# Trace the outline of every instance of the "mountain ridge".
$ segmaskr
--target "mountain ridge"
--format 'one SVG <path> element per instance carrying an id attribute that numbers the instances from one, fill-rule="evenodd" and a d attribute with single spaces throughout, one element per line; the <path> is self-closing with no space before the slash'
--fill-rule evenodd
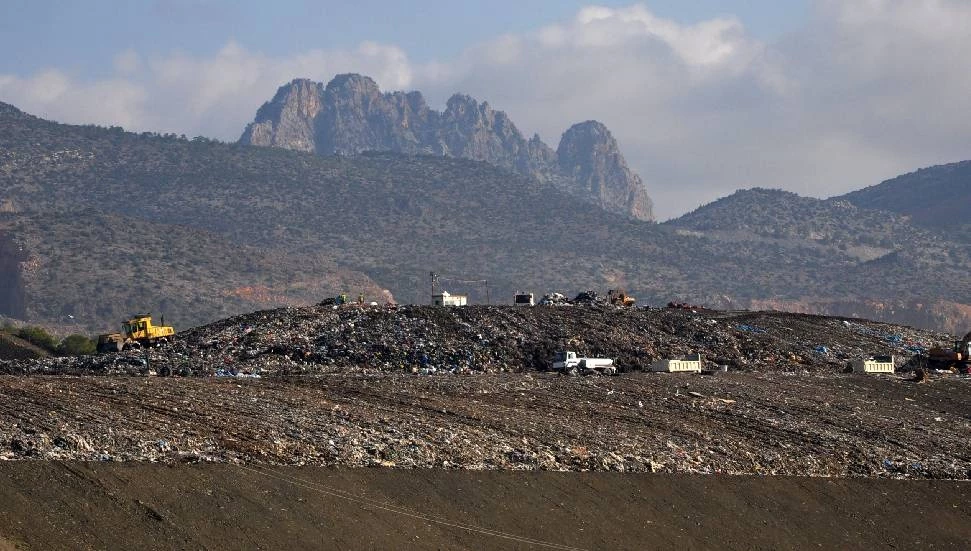
<path id="1" fill-rule="evenodd" d="M 308 79 L 295 79 L 279 88 L 272 99 L 258 109 L 254 121 L 244 129 L 239 142 L 248 145 L 278 147 L 327 155 L 351 155 L 369 151 L 390 151 L 399 153 L 450 156 L 478 160 L 547 182 L 589 203 L 642 220 L 653 220 L 653 204 L 640 177 L 630 170 L 613 135 L 600 122 L 588 121 L 574 125 L 565 132 L 558 148 L 554 151 L 536 135 L 527 140 L 504 111 L 495 110 L 487 101 L 479 102 L 467 94 L 453 93 L 442 112 L 430 109 L 420 91 L 382 92 L 372 78 L 356 74 L 339 74 L 325 85 Z"/>
<path id="2" fill-rule="evenodd" d="M 844 194 L 838 197 L 862 208 L 875 208 L 909 216 L 915 224 L 942 232 L 955 239 L 971 242 L 971 215 L 968 211 L 968 206 L 971 202 L 971 160 L 922 168 L 884 181 L 878 184 Z"/>
<path id="3" fill-rule="evenodd" d="M 889 218 L 883 213 L 775 192 L 779 204 L 760 203 L 758 190 L 747 195 L 755 202 L 702 217 L 713 229 L 690 224 L 653 224 L 590 207 L 547 182 L 509 172 L 480 161 L 450 157 L 380 153 L 324 157 L 311 153 L 125 132 L 120 129 L 64 125 L 40 119 L 0 114 L 0 204 L 41 221 L 57 212 L 90 218 L 85 209 L 116 216 L 207 231 L 227 243 L 271 251 L 294 270 L 326 276 L 342 269 L 363 274 L 404 303 L 427 303 L 429 271 L 468 281 L 488 280 L 493 301 L 505 302 L 516 290 L 574 292 L 624 287 L 643 304 L 664 304 L 671 300 L 724 308 L 775 307 L 821 313 L 857 314 L 965 333 L 971 321 L 971 268 L 966 246 L 909 226 L 904 217 Z M 14 263 L 34 289 L 28 311 L 55 313 L 73 300 L 89 301 L 89 311 L 112 293 L 109 285 L 99 297 L 76 285 L 85 276 L 63 272 L 70 286 L 22 268 L 48 259 L 52 251 L 85 250 L 95 238 L 78 243 L 70 221 L 56 220 L 51 230 L 11 236 L 30 255 L 27 263 Z M 180 277 L 175 265 L 151 251 L 131 247 L 123 240 L 103 245 L 108 254 L 90 258 L 81 253 L 69 259 L 78 270 L 111 273 L 125 265 L 159 268 L 159 281 Z M 293 288 L 284 272 L 270 270 L 263 283 L 269 295 L 284 296 Z M 479 286 L 451 283 L 448 291 L 468 293 L 473 302 L 487 300 Z M 223 267 L 203 257 L 194 257 L 200 274 Z M 179 258 L 181 247 L 161 241 L 151 247 Z M 308 287 L 308 298 L 336 292 L 337 279 L 332 287 Z M 814 237 L 802 228 L 814 223 L 828 232 Z M 30 245 L 39 234 L 51 238 L 43 248 Z M 136 286 L 125 276 L 116 278 L 121 286 Z M 192 290 L 201 297 L 212 293 L 209 287 Z M 739 216 L 750 228 L 736 228 Z M 110 312 L 102 320 L 118 323 Z M 715 219 L 736 220 L 733 227 Z"/>

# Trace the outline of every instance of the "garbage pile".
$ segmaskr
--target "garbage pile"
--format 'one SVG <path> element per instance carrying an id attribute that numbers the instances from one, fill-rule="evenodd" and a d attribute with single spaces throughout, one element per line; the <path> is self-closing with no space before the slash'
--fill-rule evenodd
<path id="1" fill-rule="evenodd" d="M 574 298 L 573 302 L 579 304 L 600 304 L 604 305 L 607 304 L 607 298 L 598 294 L 594 291 L 590 290 L 588 291 L 581 292 Z"/>
<path id="2" fill-rule="evenodd" d="M 557 292 L 553 292 L 546 295 L 537 303 L 542 306 L 570 306 L 572 305 L 565 295 Z"/>
<path id="3" fill-rule="evenodd" d="M 338 305 L 332 303 L 302 308 L 282 308 L 239 316 L 180 333 L 171 343 L 155 348 L 94 356 L 0 362 L 0 373 L 95 374 L 143 375 L 157 373 L 210 376 L 294 375 L 342 372 L 439 374 L 446 373 L 530 372 L 550 370 L 556 350 L 572 350 L 584 356 L 612 358 L 621 373 L 646 370 L 655 360 L 700 353 L 706 370 L 724 369 L 761 372 L 841 372 L 851 360 L 874 355 L 893 355 L 902 367 L 917 352 L 952 341 L 953 336 L 876 322 L 774 312 L 694 312 L 677 309 L 613 308 L 593 291 L 578 295 L 572 308 L 493 306 L 465 307 Z"/>
<path id="4" fill-rule="evenodd" d="M 285 379 L 243 378 L 68 377 L 64 376 L 0 377 L 0 459 L 257 463 L 362 467 L 649 472 L 766 475 L 971 479 L 971 444 L 967 414 L 971 409 L 971 380 L 952 377 L 917 385 L 895 375 L 878 377 L 819 374 L 728 372 L 709 376 L 637 373 L 618 377 L 562 377 L 551 373 L 458 375 L 423 377 L 400 373 L 346 373 Z"/>
<path id="5" fill-rule="evenodd" d="M 256 312 L 186 331 L 164 346 L 103 355 L 0 362 L 0 429 L 0 459 L 198 462 L 202 461 L 423 468 L 567 470 L 971 479 L 970 377 L 923 372 L 920 382 L 909 375 L 843 375 L 848 361 L 877 355 L 892 356 L 902 366 L 919 351 L 950 342 L 952 336 L 862 320 L 770 312 L 725 312 L 612 307 L 593 293 L 583 293 L 567 307 L 472 306 L 455 308 L 331 303 Z M 557 350 L 571 350 L 583 356 L 614 359 L 621 376 L 564 377 L 547 371 Z M 704 374 L 641 373 L 656 360 L 701 354 Z M 184 377 L 145 377 L 165 373 Z"/>

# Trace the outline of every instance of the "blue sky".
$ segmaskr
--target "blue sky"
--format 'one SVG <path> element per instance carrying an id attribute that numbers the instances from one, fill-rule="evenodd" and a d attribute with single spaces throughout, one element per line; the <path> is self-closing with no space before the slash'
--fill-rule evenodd
<path id="1" fill-rule="evenodd" d="M 537 133 L 555 149 L 562 133 L 574 123 L 595 118 L 610 127 L 631 167 L 641 175 L 663 220 L 745 187 L 781 188 L 808 196 L 829 197 L 927 166 L 971 158 L 971 55 L 971 3 L 967 0 L 763 0 L 494 1 L 486 3 L 443 1 L 270 2 L 213 0 L 99 1 L 47 1 L 5 0 L 0 25 L 0 99 L 38 116 L 66 123 L 117 125 L 136 131 L 155 131 L 234 140 L 279 86 L 298 76 L 326 82 L 339 72 L 356 72 L 372 76 L 384 90 L 421 90 L 432 108 L 441 109 L 451 93 L 463 92 L 506 112 L 525 136 Z"/>
<path id="2" fill-rule="evenodd" d="M 87 0 L 83 1 L 5 0 L 4 17 L 0 19 L 0 50 L 18 55 L 2 57 L 0 72 L 22 73 L 53 65 L 79 74 L 98 76 L 110 71 L 112 57 L 123 49 L 133 49 L 144 55 L 163 55 L 176 50 L 202 54 L 216 51 L 231 39 L 244 43 L 248 48 L 270 55 L 283 55 L 315 48 L 351 47 L 365 40 L 401 45 L 416 62 L 449 57 L 467 46 L 506 33 L 523 32 L 571 16 L 590 2 L 574 0 L 495 0 L 488 2 L 466 2 L 451 0 L 418 0 L 414 2 L 379 0 L 334 1 L 184 0 L 125 1 Z M 755 36 L 771 38 L 795 28 L 807 15 L 806 0 L 652 0 L 645 3 L 655 14 L 689 24 L 719 15 L 736 15 Z M 605 6 L 626 6 L 630 1 L 601 1 L 592 3 Z"/>

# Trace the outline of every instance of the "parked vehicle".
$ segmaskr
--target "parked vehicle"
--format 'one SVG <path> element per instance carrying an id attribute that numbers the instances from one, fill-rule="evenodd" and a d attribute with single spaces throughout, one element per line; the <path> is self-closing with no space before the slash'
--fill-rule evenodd
<path id="1" fill-rule="evenodd" d="M 553 364 L 553 370 L 562 372 L 566 374 L 573 375 L 583 374 L 584 375 L 594 374 L 613 375 L 617 373 L 617 368 L 613 364 L 613 359 L 605 358 L 598 358 L 578 357 L 577 353 L 572 351 L 560 351 L 555 353 Z"/>

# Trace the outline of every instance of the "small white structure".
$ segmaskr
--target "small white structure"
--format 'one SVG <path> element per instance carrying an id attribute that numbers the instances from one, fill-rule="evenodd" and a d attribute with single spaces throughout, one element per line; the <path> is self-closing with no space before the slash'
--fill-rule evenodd
<path id="1" fill-rule="evenodd" d="M 434 306 L 467 306 L 467 295 L 453 295 L 443 290 L 441 293 L 432 295 L 432 302 Z"/>
<path id="2" fill-rule="evenodd" d="M 681 372 L 700 373 L 702 370 L 700 354 L 693 354 L 684 359 L 661 359 L 654 362 L 648 369 L 653 372 Z"/>
<path id="3" fill-rule="evenodd" d="M 895 371 L 893 356 L 878 356 L 865 359 L 855 360 L 850 363 L 853 372 L 858 373 L 894 373 Z"/>
<path id="4" fill-rule="evenodd" d="M 519 306 L 534 306 L 534 293 L 529 293 L 519 292 L 514 295 L 514 305 Z"/>

